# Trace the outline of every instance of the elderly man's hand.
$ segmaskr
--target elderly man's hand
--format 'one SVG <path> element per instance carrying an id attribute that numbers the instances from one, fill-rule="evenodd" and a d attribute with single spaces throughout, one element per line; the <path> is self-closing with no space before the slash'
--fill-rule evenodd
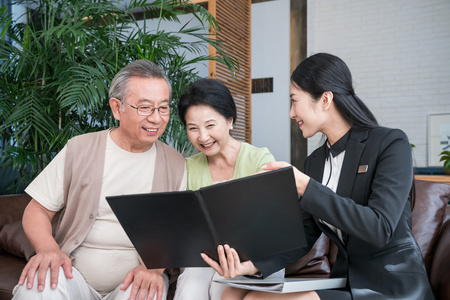
<path id="1" fill-rule="evenodd" d="M 147 269 L 145 265 L 141 265 L 128 272 L 121 287 L 121 290 L 125 290 L 132 284 L 130 299 L 135 299 L 142 300 L 146 299 L 153 300 L 156 294 L 157 300 L 161 300 L 163 295 L 164 288 L 164 284 L 163 275 L 164 269 Z"/>
<path id="2" fill-rule="evenodd" d="M 23 270 L 19 280 L 19 285 L 24 284 L 26 279 L 28 289 L 32 289 L 35 276 L 37 275 L 38 283 L 37 281 L 39 291 L 43 291 L 45 286 L 45 279 L 48 271 L 50 268 L 51 280 L 50 285 L 52 289 L 56 289 L 58 282 L 58 278 L 60 267 L 62 267 L 67 278 L 72 278 L 72 264 L 70 258 L 58 248 L 52 249 L 40 250 L 36 255 L 32 257 Z"/>

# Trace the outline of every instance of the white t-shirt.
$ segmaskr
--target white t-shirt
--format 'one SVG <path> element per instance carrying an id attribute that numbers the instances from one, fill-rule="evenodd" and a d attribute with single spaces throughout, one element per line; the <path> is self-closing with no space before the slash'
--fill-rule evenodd
<path id="1" fill-rule="evenodd" d="M 74 258 L 73 266 L 79 270 L 89 285 L 102 294 L 106 294 L 116 288 L 125 279 L 126 273 L 140 264 L 139 256 L 108 204 L 105 197 L 115 195 L 145 193 L 151 192 L 156 158 L 156 146 L 152 146 L 148 151 L 141 153 L 132 153 L 122 149 L 114 143 L 108 134 L 106 143 L 105 162 L 98 214 L 93 226 L 85 240 L 72 254 Z M 66 146 L 25 190 L 28 194 L 46 208 L 53 211 L 57 211 L 63 208 L 64 204 L 63 193 L 63 179 L 66 148 Z M 180 190 L 184 190 L 186 186 L 186 170 L 185 172 Z"/>

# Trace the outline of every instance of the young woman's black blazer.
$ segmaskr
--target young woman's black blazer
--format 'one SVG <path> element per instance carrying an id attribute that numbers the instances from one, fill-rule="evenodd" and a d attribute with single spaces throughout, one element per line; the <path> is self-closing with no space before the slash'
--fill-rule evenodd
<path id="1" fill-rule="evenodd" d="M 312 153 L 305 162 L 305 172 L 312 178 L 299 202 L 304 214 L 304 224 L 309 244 L 311 247 L 322 231 L 335 242 L 339 249 L 336 263 L 331 274 L 332 278 L 346 276 L 354 299 L 434 299 L 431 290 L 420 250 L 411 232 L 411 210 L 408 198 L 413 179 L 412 158 L 411 147 L 405 133 L 400 130 L 385 128 L 377 128 L 368 130 L 358 130 L 352 129 L 348 140 L 342 169 L 336 194 L 321 184 L 326 154 L 326 144 Z M 323 220 L 342 230 L 344 243 L 324 224 L 319 220 Z"/>

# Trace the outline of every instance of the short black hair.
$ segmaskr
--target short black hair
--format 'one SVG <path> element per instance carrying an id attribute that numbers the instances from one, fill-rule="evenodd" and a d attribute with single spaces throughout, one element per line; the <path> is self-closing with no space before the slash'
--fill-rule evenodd
<path id="1" fill-rule="evenodd" d="M 200 79 L 196 81 L 181 95 L 178 107 L 179 116 L 185 126 L 186 124 L 186 113 L 189 108 L 196 105 L 208 105 L 214 109 L 228 120 L 228 119 L 232 118 L 234 123 L 237 117 L 236 106 L 230 90 L 221 81 L 214 79 L 207 78 L 205 79 Z"/>

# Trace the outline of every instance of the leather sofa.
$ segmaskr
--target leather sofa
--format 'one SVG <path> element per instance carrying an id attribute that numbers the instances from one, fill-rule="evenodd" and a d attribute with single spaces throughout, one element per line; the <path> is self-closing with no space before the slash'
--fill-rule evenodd
<path id="1" fill-rule="evenodd" d="M 450 185 L 427 181 L 415 180 L 416 192 L 416 202 L 413 212 L 413 232 L 417 240 L 422 252 L 432 288 L 437 300 L 450 299 L 450 257 L 449 253 L 450 245 Z M 11 299 L 12 295 L 12 290 L 17 283 L 23 268 L 34 252 L 23 231 L 21 220 L 24 210 L 31 198 L 26 195 L 9 195 L 0 197 L 0 300 Z M 286 277 L 327 277 L 333 265 L 336 255 L 336 247 L 323 235 L 308 254 L 292 265 L 286 268 Z M 177 269 L 169 272 L 171 285 L 169 289 L 169 298 L 172 298 L 176 286 Z"/>

